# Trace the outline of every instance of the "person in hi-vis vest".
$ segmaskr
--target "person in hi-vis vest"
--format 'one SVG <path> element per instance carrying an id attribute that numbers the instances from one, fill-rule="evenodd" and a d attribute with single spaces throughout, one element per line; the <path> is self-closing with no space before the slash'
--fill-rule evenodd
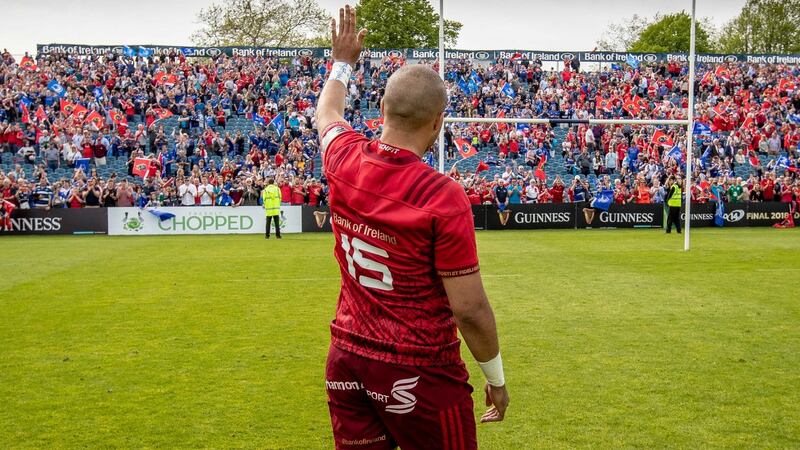
<path id="1" fill-rule="evenodd" d="M 280 229 L 280 212 L 281 194 L 280 189 L 276 186 L 273 178 L 268 178 L 266 187 L 262 190 L 262 203 L 265 210 L 266 218 L 265 238 L 269 240 L 270 234 L 271 222 L 274 222 L 275 226 L 276 236 L 279 240 L 281 238 Z"/>
<path id="2" fill-rule="evenodd" d="M 676 181 L 674 177 L 670 177 L 667 181 L 667 187 L 666 202 L 668 207 L 668 211 L 666 229 L 666 233 L 671 233 L 672 225 L 674 224 L 679 235 L 681 232 L 681 220 L 680 215 L 682 200 L 682 192 L 680 184 L 681 180 L 679 179 Z"/>

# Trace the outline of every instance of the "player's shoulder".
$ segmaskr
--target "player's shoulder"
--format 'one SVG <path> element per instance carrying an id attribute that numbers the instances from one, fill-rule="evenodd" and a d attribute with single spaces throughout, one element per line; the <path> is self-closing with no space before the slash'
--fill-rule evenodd
<path id="1" fill-rule="evenodd" d="M 338 147 L 360 141 L 368 141 L 368 139 L 360 133 L 354 131 L 350 124 L 344 121 L 338 121 L 330 124 L 323 129 L 320 135 L 321 150 L 326 153 L 329 149 L 334 150 Z"/>
<path id="2" fill-rule="evenodd" d="M 453 215 L 461 213 L 470 207 L 469 201 L 462 186 L 451 178 L 436 171 L 424 163 L 414 165 L 404 178 L 407 183 L 403 200 L 407 203 L 416 208 L 427 210 L 436 215 Z"/>

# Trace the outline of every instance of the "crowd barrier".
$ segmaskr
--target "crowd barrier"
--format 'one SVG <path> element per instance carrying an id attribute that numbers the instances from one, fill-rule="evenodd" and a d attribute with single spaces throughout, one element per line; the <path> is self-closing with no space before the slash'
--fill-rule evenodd
<path id="1" fill-rule="evenodd" d="M 0 235 L 100 234 L 119 235 L 242 234 L 262 234 L 265 230 L 264 208 L 256 206 L 243 207 L 163 207 L 156 211 L 175 215 L 165 220 L 147 210 L 136 208 L 100 208 L 33 210 L 16 210 L 12 213 L 11 230 L 0 231 Z M 608 211 L 596 211 L 592 214 L 584 211 L 585 203 L 566 203 L 562 204 L 546 204 L 510 205 L 504 212 L 491 205 L 472 206 L 475 230 L 507 230 L 610 228 L 662 228 L 666 216 L 662 205 L 612 205 Z M 725 227 L 767 227 L 782 222 L 789 213 L 789 204 L 774 202 L 758 203 L 729 203 L 725 205 Z M 332 232 L 328 207 L 282 206 L 280 215 L 281 229 L 284 233 L 319 232 Z M 691 227 L 714 227 L 716 204 L 692 204 Z M 800 220 L 800 210 L 795 215 L 795 220 Z"/>
<path id="2" fill-rule="evenodd" d="M 296 47 L 288 48 L 245 46 L 221 46 L 215 47 L 144 45 L 93 45 L 56 43 L 54 44 L 37 44 L 37 54 L 104 55 L 111 54 L 132 56 L 173 55 L 182 54 L 188 57 L 216 57 L 222 55 L 248 57 L 267 57 L 290 58 L 306 56 L 318 58 L 330 58 L 331 48 L 315 47 Z M 445 49 L 445 59 L 467 59 L 480 62 L 490 62 L 500 58 L 507 59 L 522 57 L 532 60 L 537 59 L 544 62 L 562 62 L 566 59 L 576 59 L 581 62 L 610 63 L 624 63 L 633 59 L 647 63 L 675 61 L 680 62 L 688 62 L 687 53 L 653 53 L 586 51 L 550 51 L 513 49 L 497 50 L 475 50 Z M 771 64 L 800 64 L 800 55 L 758 54 L 709 54 L 697 53 L 698 63 L 714 63 L 737 62 Z M 401 57 L 413 60 L 438 58 L 439 50 L 430 48 L 398 48 L 394 49 L 365 49 L 362 54 L 372 58 Z"/>

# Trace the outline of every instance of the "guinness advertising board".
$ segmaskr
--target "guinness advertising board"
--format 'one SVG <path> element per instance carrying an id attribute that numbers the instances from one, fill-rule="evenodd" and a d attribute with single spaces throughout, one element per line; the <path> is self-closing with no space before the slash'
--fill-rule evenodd
<path id="1" fill-rule="evenodd" d="M 576 212 L 575 205 L 570 203 L 562 204 L 518 204 L 510 205 L 506 210 L 501 212 L 494 206 L 486 206 L 486 228 L 490 230 L 515 229 L 568 229 L 576 227 Z"/>
<path id="2" fill-rule="evenodd" d="M 763 226 L 769 227 L 782 222 L 786 218 L 789 213 L 789 203 L 773 202 L 752 202 L 747 204 L 747 218 L 748 226 L 754 227 Z"/>
<path id="3" fill-rule="evenodd" d="M 691 203 L 692 227 L 708 227 L 715 226 L 716 203 Z M 748 203 L 725 203 L 724 227 L 745 227 L 749 225 L 748 220 Z M 685 206 L 681 213 L 681 220 L 685 223 Z"/>
<path id="4" fill-rule="evenodd" d="M 0 231 L 0 235 L 45 235 L 68 234 L 108 234 L 107 209 L 103 208 L 80 208 L 76 209 L 56 208 L 51 210 L 35 209 L 17 209 L 12 212 L 11 219 L 11 230 Z"/>
<path id="5" fill-rule="evenodd" d="M 664 218 L 664 213 L 663 206 L 659 204 L 634 204 L 620 205 L 612 204 L 607 212 L 590 208 L 584 209 L 581 203 L 577 205 L 577 224 L 578 228 L 586 228 L 590 226 L 593 228 L 657 228 L 662 226 Z"/>

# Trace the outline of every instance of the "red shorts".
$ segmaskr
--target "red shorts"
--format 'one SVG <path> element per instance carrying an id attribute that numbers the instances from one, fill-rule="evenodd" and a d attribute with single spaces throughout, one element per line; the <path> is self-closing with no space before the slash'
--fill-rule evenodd
<path id="1" fill-rule="evenodd" d="M 464 364 L 420 367 L 391 364 L 370 359 L 330 346 L 326 371 L 326 387 L 336 449 L 393 449 L 399 445 L 403 450 L 426 449 L 464 450 L 477 448 L 475 421 L 473 414 L 472 388 L 468 381 L 468 373 Z"/>

